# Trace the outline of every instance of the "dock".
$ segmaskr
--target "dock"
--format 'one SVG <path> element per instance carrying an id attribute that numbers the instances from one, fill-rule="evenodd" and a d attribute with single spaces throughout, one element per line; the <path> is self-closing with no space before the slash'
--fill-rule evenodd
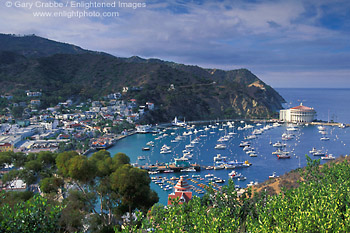
<path id="1" fill-rule="evenodd" d="M 168 170 L 172 170 L 175 172 L 181 172 L 181 170 L 188 168 L 190 167 L 178 166 L 173 165 L 175 164 L 168 164 L 170 165 L 164 164 L 160 165 L 154 165 L 146 166 L 144 165 L 139 167 L 142 169 L 149 171 L 157 171 L 160 173 L 164 173 L 164 171 Z M 200 171 L 203 167 L 197 164 L 190 164 L 191 169 L 193 167 L 196 171 Z"/>

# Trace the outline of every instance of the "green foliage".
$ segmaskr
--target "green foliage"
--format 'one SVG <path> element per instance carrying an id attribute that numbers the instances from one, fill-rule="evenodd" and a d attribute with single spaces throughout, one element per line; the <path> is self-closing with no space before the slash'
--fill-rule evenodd
<path id="1" fill-rule="evenodd" d="M 49 204 L 47 200 L 38 195 L 25 202 L 18 203 L 11 208 L 8 204 L 2 205 L 0 209 L 0 232 L 21 232 L 25 233 L 40 232 L 59 232 L 59 227 L 58 222 L 62 208 L 61 206 L 57 205 Z"/>
<path id="2" fill-rule="evenodd" d="M 120 195 L 121 195 L 122 205 L 125 205 L 129 207 L 129 213 L 136 208 L 146 210 L 151 207 L 154 203 L 158 202 L 158 197 L 155 195 L 153 190 L 151 190 L 149 185 L 151 181 L 147 172 L 138 168 L 135 168 L 128 164 L 125 164 L 120 167 L 114 172 L 111 175 L 111 184 L 112 188 L 117 189 Z"/>
<path id="3" fill-rule="evenodd" d="M 56 177 L 49 177 L 42 179 L 40 182 L 40 187 L 41 191 L 48 194 L 49 193 L 57 193 L 59 188 L 62 188 L 64 184 L 64 183 L 63 179 Z"/>
<path id="4" fill-rule="evenodd" d="M 0 169 L 4 168 L 6 165 L 10 165 L 11 164 L 13 160 L 10 152 L 0 152 Z"/>
<path id="5" fill-rule="evenodd" d="M 350 165 L 348 161 L 326 164 L 321 167 L 318 160 L 308 159 L 308 165 L 303 173 L 304 182 L 300 182 L 300 187 L 285 191 L 281 194 L 269 197 L 265 192 L 255 193 L 253 198 L 249 190 L 238 198 L 231 181 L 228 186 L 224 186 L 221 191 L 216 192 L 211 188 L 202 199 L 195 197 L 188 203 L 180 205 L 176 203 L 172 206 L 165 208 L 161 205 L 154 205 L 147 217 L 140 212 L 138 218 L 139 224 L 127 228 L 123 231 L 142 232 L 147 229 L 155 229 L 160 232 L 350 232 Z"/>
<path id="6" fill-rule="evenodd" d="M 14 117 L 15 118 L 17 119 L 22 117 L 23 112 L 24 108 L 20 106 L 15 106 L 17 107 L 13 107 L 11 111 L 11 112 Z"/>
<path id="7" fill-rule="evenodd" d="M 15 191 L 7 192 L 3 191 L 1 192 L 0 193 L 0 208 L 5 205 L 7 205 L 12 208 L 14 206 L 18 203 L 24 202 L 28 200 L 34 196 L 33 192 L 27 191 L 23 191 L 19 192 Z"/>

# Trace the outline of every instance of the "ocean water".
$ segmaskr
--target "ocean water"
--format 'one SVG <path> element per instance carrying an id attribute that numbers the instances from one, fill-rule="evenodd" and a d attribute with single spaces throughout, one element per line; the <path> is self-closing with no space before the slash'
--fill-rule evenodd
<path id="1" fill-rule="evenodd" d="M 245 123 L 235 122 L 235 126 L 234 130 L 237 134 L 232 137 L 226 144 L 227 148 L 223 150 L 214 149 L 218 139 L 234 129 L 221 125 L 209 131 L 202 131 L 187 137 L 184 140 L 177 143 L 172 143 L 171 140 L 189 130 L 176 128 L 171 128 L 162 133 L 169 135 L 157 140 L 155 139 L 160 135 L 144 134 L 137 134 L 126 138 L 117 142 L 109 151 L 113 155 L 119 152 L 123 152 L 129 156 L 132 163 L 145 164 L 166 163 L 173 162 L 174 158 L 181 157 L 182 151 L 189 142 L 202 134 L 208 135 L 205 137 L 200 137 L 199 143 L 193 148 L 193 158 L 191 162 L 206 166 L 214 164 L 213 158 L 218 154 L 227 157 L 227 160 L 248 161 L 253 165 L 247 168 L 234 169 L 238 172 L 247 177 L 247 181 L 239 181 L 235 180 L 235 184 L 244 187 L 250 182 L 264 182 L 274 171 L 277 175 L 281 175 L 292 170 L 306 165 L 306 159 L 305 154 L 310 154 L 309 151 L 314 147 L 337 157 L 344 155 L 350 154 L 350 128 L 341 129 L 337 127 L 326 126 L 327 136 L 331 139 L 328 141 L 320 141 L 322 136 L 316 126 L 298 126 L 296 131 L 293 131 L 295 138 L 285 142 L 287 145 L 286 150 L 290 151 L 291 159 L 279 159 L 271 153 L 276 149 L 270 144 L 281 140 L 281 136 L 286 130 L 288 126 L 287 124 L 267 130 L 255 139 L 251 140 L 252 145 L 257 153 L 258 157 L 249 157 L 239 146 L 240 142 L 247 136 L 251 134 L 254 129 L 264 127 L 265 123 L 259 126 L 252 122 L 245 122 Z M 287 101 L 286 107 L 298 105 L 302 101 L 305 106 L 314 107 L 317 112 L 318 119 L 328 120 L 328 111 L 334 120 L 349 123 L 350 110 L 343 105 L 350 96 L 350 89 L 276 89 Z M 206 174 L 210 173 L 225 180 L 226 185 L 229 178 L 228 174 L 233 170 L 203 170 L 198 172 L 158 174 L 150 176 L 161 176 L 169 179 L 173 176 L 178 177 L 185 174 L 189 175 L 189 179 L 192 175 L 200 175 L 203 179 Z M 173 190 L 165 191 L 152 182 L 150 187 L 158 193 L 160 199 L 159 203 L 166 204 L 168 194 Z M 160 149 L 165 144 L 172 147 L 172 153 L 168 154 L 160 154 Z M 149 151 L 142 151 L 142 147 L 145 147 L 148 141 L 155 141 L 155 146 Z M 188 183 L 198 188 L 200 183 L 207 184 L 206 180 L 196 180 L 197 184 L 191 180 L 188 180 Z M 244 130 L 237 130 L 238 127 L 243 127 L 246 123 L 253 125 L 255 128 Z M 145 160 L 138 160 L 137 156 L 145 156 Z M 195 126 L 198 131 L 205 127 L 203 126 Z M 165 184 L 172 186 L 171 181 L 169 180 Z M 310 155 L 311 158 L 318 159 L 319 157 Z M 325 96 L 330 96 L 329 100 Z M 211 125 L 216 125 L 214 121 Z M 215 133 L 208 133 L 211 131 Z"/>
<path id="2" fill-rule="evenodd" d="M 284 106 L 286 108 L 297 106 L 302 102 L 304 106 L 312 107 L 316 110 L 317 114 L 317 119 L 321 120 L 328 121 L 340 122 L 350 124 L 350 88 L 344 89 L 316 88 L 314 89 L 310 88 L 275 88 L 280 94 L 287 102 Z"/>

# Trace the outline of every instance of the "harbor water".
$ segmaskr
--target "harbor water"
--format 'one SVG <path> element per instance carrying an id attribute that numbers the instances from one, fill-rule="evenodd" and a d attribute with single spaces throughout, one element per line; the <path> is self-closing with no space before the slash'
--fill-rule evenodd
<path id="1" fill-rule="evenodd" d="M 249 157 L 239 144 L 256 129 L 261 129 L 272 123 L 239 122 L 234 122 L 234 127 L 230 127 L 226 124 L 213 122 L 209 125 L 198 125 L 191 129 L 170 127 L 159 134 L 136 134 L 125 138 L 119 141 L 108 150 L 112 156 L 119 152 L 125 153 L 130 157 L 131 163 L 136 163 L 142 165 L 149 165 L 159 163 L 169 163 L 174 162 L 174 158 L 178 158 L 182 156 L 186 145 L 197 138 L 199 143 L 194 143 L 191 163 L 196 163 L 202 166 L 214 166 L 214 157 L 218 154 L 231 161 L 249 161 L 253 165 L 245 168 L 236 168 L 235 171 L 241 174 L 248 179 L 241 181 L 234 179 L 235 184 L 243 188 L 250 182 L 262 182 L 275 172 L 277 176 L 282 175 L 292 170 L 306 165 L 306 153 L 313 159 L 317 159 L 321 157 L 310 154 L 310 150 L 314 148 L 337 157 L 350 154 L 350 128 L 340 128 L 333 126 L 325 126 L 324 134 L 321 134 L 319 128 L 313 125 L 293 125 L 294 129 L 288 124 L 264 130 L 257 138 L 249 140 L 257 155 L 256 157 Z M 318 119 L 328 120 L 328 116 L 335 121 L 349 123 L 350 110 L 344 106 L 344 99 L 350 99 L 350 89 L 276 89 L 286 99 L 288 107 L 297 106 L 302 101 L 305 106 L 313 107 L 317 112 Z M 202 170 L 198 172 L 162 173 L 151 175 L 151 177 L 166 177 L 162 187 L 152 182 L 150 187 L 158 193 L 161 204 L 166 204 L 168 194 L 174 190 L 164 190 L 167 184 L 171 188 L 176 181 L 171 181 L 171 177 L 179 177 L 183 175 L 188 175 L 188 183 L 197 190 L 204 190 L 199 184 L 208 184 L 208 179 L 204 176 L 210 173 L 226 181 L 217 185 L 228 184 L 229 174 L 233 169 L 213 170 Z M 276 155 L 271 154 L 277 149 L 271 145 L 278 141 L 286 143 L 286 149 L 292 158 L 286 159 L 278 159 Z M 225 142 L 226 148 L 220 150 L 214 148 L 219 138 L 231 134 L 232 138 Z M 283 133 L 294 134 L 294 138 L 283 142 L 281 137 Z M 163 145 L 171 146 L 171 153 L 161 154 L 160 151 Z M 142 151 L 148 141 L 154 141 L 154 147 L 150 146 L 150 151 Z M 171 142 L 178 136 L 187 134 L 193 132 L 178 142 Z M 239 130 L 247 125 L 254 127 Z M 325 136 L 330 140 L 319 140 Z M 201 195 L 194 191 L 193 195 Z M 192 179 L 192 175 L 197 176 Z"/>

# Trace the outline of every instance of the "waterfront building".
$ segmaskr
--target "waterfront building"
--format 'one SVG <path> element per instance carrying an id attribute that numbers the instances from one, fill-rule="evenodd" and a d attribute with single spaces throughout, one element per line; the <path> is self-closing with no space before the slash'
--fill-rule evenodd
<path id="1" fill-rule="evenodd" d="M 178 197 L 179 201 L 179 204 L 187 203 L 192 197 L 192 193 L 193 192 L 189 191 L 190 187 L 183 176 L 181 176 L 178 182 L 174 188 L 175 190 L 175 192 L 168 195 L 168 205 L 172 205 L 173 201 L 177 199 Z"/>
<path id="2" fill-rule="evenodd" d="M 280 110 L 280 118 L 278 118 L 282 121 L 289 122 L 313 122 L 311 121 L 315 120 L 316 112 L 314 109 L 303 105 L 301 102 L 300 105 L 289 109 Z"/>
<path id="3" fill-rule="evenodd" d="M 14 148 L 12 144 L 8 143 L 0 143 L 0 152 L 4 152 L 13 151 Z"/>

